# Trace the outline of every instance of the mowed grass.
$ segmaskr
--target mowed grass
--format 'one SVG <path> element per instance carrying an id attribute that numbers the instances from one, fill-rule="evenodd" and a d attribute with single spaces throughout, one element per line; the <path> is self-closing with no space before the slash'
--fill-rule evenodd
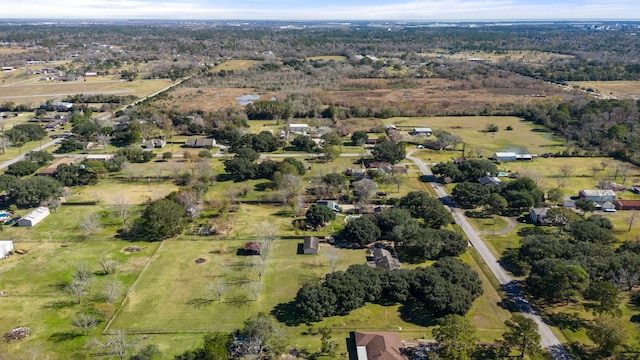
<path id="1" fill-rule="evenodd" d="M 517 117 L 505 116 L 463 116 L 459 117 L 440 117 L 392 118 L 384 120 L 384 124 L 394 124 L 408 132 L 414 127 L 429 127 L 435 131 L 439 130 L 446 131 L 461 137 L 465 145 L 465 157 L 476 157 L 479 153 L 485 157 L 491 157 L 495 152 L 506 151 L 514 151 L 520 153 L 531 153 L 538 154 L 562 152 L 565 148 L 563 141 L 543 128 Z M 406 134 L 403 140 L 415 142 L 434 141 L 438 138 L 434 136 L 426 137 L 411 136 Z M 490 123 L 499 126 L 499 131 L 492 133 L 483 132 Z M 514 130 L 505 130 L 506 126 L 511 126 Z M 461 150 L 463 145 L 461 142 L 456 149 Z"/>
<path id="2" fill-rule="evenodd" d="M 78 331 L 71 325 L 71 320 L 81 311 L 91 311 L 92 306 L 87 299 L 95 299 L 101 293 L 106 281 L 116 280 L 122 283 L 125 291 L 133 282 L 158 246 L 153 243 L 134 244 L 121 241 L 102 241 L 88 240 L 83 242 L 68 244 L 67 248 L 56 242 L 17 242 L 14 246 L 28 248 L 28 253 L 24 255 L 16 254 L 0 262 L 0 287 L 5 293 L 0 299 L 0 305 L 4 309 L 0 314 L 0 331 L 3 333 L 15 327 L 24 326 L 32 329 L 31 336 L 19 342 L 2 345 L 4 351 L 24 353 L 25 349 L 39 348 L 42 358 L 83 358 L 72 355 L 81 351 L 85 340 L 84 336 L 73 335 Z M 117 271 L 115 275 L 96 275 L 90 293 L 81 304 L 76 304 L 64 289 L 65 284 L 71 280 L 71 274 L 76 264 L 86 264 L 90 270 L 99 273 L 100 268 L 97 260 L 102 257 L 118 261 Z M 141 246 L 143 251 L 127 254 L 122 250 L 129 245 Z M 98 326 L 104 326 L 104 318 L 99 316 L 101 322 Z M 112 308 L 106 305 L 103 310 L 110 312 Z"/>
<path id="3" fill-rule="evenodd" d="M 12 101 L 17 104 L 26 103 L 30 102 L 34 104 L 42 103 L 48 99 L 59 101 L 69 95 L 82 94 L 100 94 L 133 95 L 139 97 L 143 97 L 160 90 L 170 85 L 171 81 L 167 79 L 126 81 L 97 79 L 91 79 L 90 81 L 62 82 L 43 82 L 35 80 L 30 80 L 26 82 L 12 85 L 0 87 L 0 100 Z"/>
<path id="4" fill-rule="evenodd" d="M 582 82 L 571 82 L 568 84 L 577 86 L 583 89 L 594 89 L 598 92 L 607 95 L 612 95 L 618 97 L 633 97 L 637 98 L 640 94 L 640 81 L 586 81 Z"/>
<path id="5" fill-rule="evenodd" d="M 327 55 L 325 56 L 318 56 L 308 57 L 304 60 L 311 61 L 331 61 L 342 62 L 347 60 L 347 56 Z"/>
<path id="6" fill-rule="evenodd" d="M 227 71 L 234 70 L 241 70 L 248 69 L 258 64 L 262 63 L 261 61 L 251 60 L 227 60 L 220 64 L 215 66 L 211 71 L 219 71 L 223 70 Z"/>

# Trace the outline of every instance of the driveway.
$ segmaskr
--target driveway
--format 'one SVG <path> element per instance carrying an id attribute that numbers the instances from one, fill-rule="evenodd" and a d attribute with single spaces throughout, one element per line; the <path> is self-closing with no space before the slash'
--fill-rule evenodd
<path id="1" fill-rule="evenodd" d="M 516 281 L 511 278 L 488 248 L 477 232 L 471 225 L 460 209 L 456 207 L 452 199 L 447 193 L 445 189 L 435 182 L 430 182 L 440 200 L 445 204 L 451 212 L 455 221 L 466 234 L 471 244 L 478 252 L 493 274 L 502 286 L 506 293 L 513 301 L 524 316 L 534 320 L 538 326 L 538 331 L 541 337 L 541 345 L 551 354 L 554 359 L 561 360 L 569 360 L 571 358 L 562 344 L 559 340 L 553 333 L 548 325 L 544 323 L 535 309 L 523 295 Z M 406 157 L 415 163 L 423 175 L 429 178 L 433 178 L 433 174 L 426 164 L 420 159 L 411 155 L 415 150 L 409 152 Z"/>

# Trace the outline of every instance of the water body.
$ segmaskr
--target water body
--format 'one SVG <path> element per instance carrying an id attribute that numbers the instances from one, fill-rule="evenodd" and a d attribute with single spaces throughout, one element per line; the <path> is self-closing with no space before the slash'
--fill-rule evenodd
<path id="1" fill-rule="evenodd" d="M 260 99 L 260 95 L 254 94 L 245 94 L 236 98 L 237 103 L 240 105 L 244 106 L 252 103 L 255 101 Z"/>

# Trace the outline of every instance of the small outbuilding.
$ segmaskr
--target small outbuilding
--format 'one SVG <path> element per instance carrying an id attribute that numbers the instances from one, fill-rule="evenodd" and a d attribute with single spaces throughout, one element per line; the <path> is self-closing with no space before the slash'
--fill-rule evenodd
<path id="1" fill-rule="evenodd" d="M 307 255 L 312 254 L 316 254 L 318 253 L 319 245 L 319 239 L 313 236 L 309 236 L 304 238 L 303 249 L 303 254 Z"/>
<path id="2" fill-rule="evenodd" d="M 550 208 L 543 207 L 539 207 L 541 208 L 534 208 L 530 209 L 529 215 L 531 220 L 536 224 L 541 225 L 546 225 L 548 221 L 545 221 L 547 213 L 549 209 Z"/>
<path id="3" fill-rule="evenodd" d="M 17 221 L 17 225 L 21 227 L 33 227 L 45 218 L 50 215 L 50 211 L 47 207 L 41 206 L 36 208 L 23 217 Z"/>
<path id="4" fill-rule="evenodd" d="M 498 152 L 494 153 L 493 159 L 497 161 L 516 161 L 517 159 L 517 154 L 514 152 Z"/>
<path id="5" fill-rule="evenodd" d="M 305 134 L 309 132 L 309 125 L 307 124 L 290 124 L 289 127 L 289 132 L 292 133 L 296 134 L 297 133 L 301 134 Z"/>
<path id="6" fill-rule="evenodd" d="M 579 190 L 579 198 L 585 198 L 592 201 L 599 203 L 608 202 L 613 202 L 616 198 L 616 193 L 612 190 Z"/>
<path id="7" fill-rule="evenodd" d="M 244 253 L 246 255 L 260 255 L 261 251 L 261 246 L 263 245 L 259 242 L 247 242 L 246 244 L 245 242 Z"/>
<path id="8" fill-rule="evenodd" d="M 480 184 L 484 186 L 489 185 L 497 185 L 501 183 L 501 181 L 498 177 L 490 176 L 485 176 L 480 178 L 479 177 L 478 181 Z"/>
<path id="9" fill-rule="evenodd" d="M 4 259 L 5 258 L 10 254 L 11 254 L 14 248 L 13 245 L 12 241 L 8 240 L 0 240 L 0 259 Z"/>
<path id="10" fill-rule="evenodd" d="M 422 136 L 431 136 L 433 133 L 432 129 L 428 127 L 416 127 L 415 129 L 414 127 L 411 135 Z"/>
<path id="11" fill-rule="evenodd" d="M 640 210 L 640 200 L 615 200 L 613 203 L 614 207 L 615 205 L 616 210 Z"/>

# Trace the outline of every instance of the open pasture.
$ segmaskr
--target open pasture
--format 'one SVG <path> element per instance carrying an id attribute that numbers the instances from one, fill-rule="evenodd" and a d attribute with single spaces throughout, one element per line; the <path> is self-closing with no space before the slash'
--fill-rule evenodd
<path id="1" fill-rule="evenodd" d="M 506 116 L 462 116 L 458 117 L 426 117 L 406 118 L 398 117 L 384 120 L 384 124 L 394 124 L 404 131 L 410 131 L 415 127 L 429 127 L 436 131 L 445 131 L 461 137 L 465 145 L 465 157 L 477 157 L 481 155 L 485 157 L 491 157 L 495 152 L 506 151 L 514 151 L 520 153 L 531 153 L 538 154 L 562 152 L 565 148 L 564 143 L 557 137 L 532 123 L 516 117 Z M 404 135 L 404 140 L 418 143 L 425 141 L 436 141 L 437 137 L 417 136 Z M 490 124 L 498 125 L 499 130 L 493 133 L 485 132 L 486 127 Z M 506 126 L 511 126 L 513 130 L 506 130 Z M 456 149 L 462 150 L 462 142 Z M 458 154 L 454 157 L 461 157 L 462 153 Z M 447 154 L 449 158 L 453 154 Z"/>
<path id="2" fill-rule="evenodd" d="M 260 100 L 268 100 L 272 97 L 278 95 L 277 93 L 270 93 L 258 94 L 251 89 L 245 88 L 224 88 L 220 89 L 196 88 L 181 87 L 171 91 L 165 99 L 157 101 L 161 104 L 185 112 L 200 110 L 207 111 L 214 111 L 225 108 L 234 107 L 239 108 L 244 107 L 238 103 L 238 97 L 245 95 L 252 94 L 260 95 Z"/>
<path id="3" fill-rule="evenodd" d="M 628 97 L 636 99 L 640 97 L 640 81 L 587 81 L 583 82 L 570 82 L 570 85 L 577 86 L 584 90 L 591 89 L 605 96 L 612 96 L 622 98 L 626 98 Z"/>
<path id="4" fill-rule="evenodd" d="M 261 63 L 261 61 L 253 60 L 227 60 L 222 63 L 215 66 L 215 67 L 211 70 L 215 72 L 225 70 L 225 71 L 242 70 L 248 69 L 252 67 Z"/>
<path id="5" fill-rule="evenodd" d="M 117 80 L 105 80 L 99 81 L 91 78 L 91 81 L 61 82 L 52 82 L 28 81 L 0 87 L 0 102 L 28 103 L 37 104 L 45 102 L 46 100 L 59 101 L 69 95 L 82 94 L 100 94 L 133 95 L 139 97 L 143 97 L 153 93 L 166 87 L 172 83 L 169 79 L 151 80 L 137 80 L 133 82 Z"/>
<path id="6" fill-rule="evenodd" d="M 304 60 L 311 61 L 333 61 L 340 62 L 347 61 L 347 57 L 346 56 L 332 55 L 326 55 L 324 56 L 318 56 L 308 57 Z"/>

